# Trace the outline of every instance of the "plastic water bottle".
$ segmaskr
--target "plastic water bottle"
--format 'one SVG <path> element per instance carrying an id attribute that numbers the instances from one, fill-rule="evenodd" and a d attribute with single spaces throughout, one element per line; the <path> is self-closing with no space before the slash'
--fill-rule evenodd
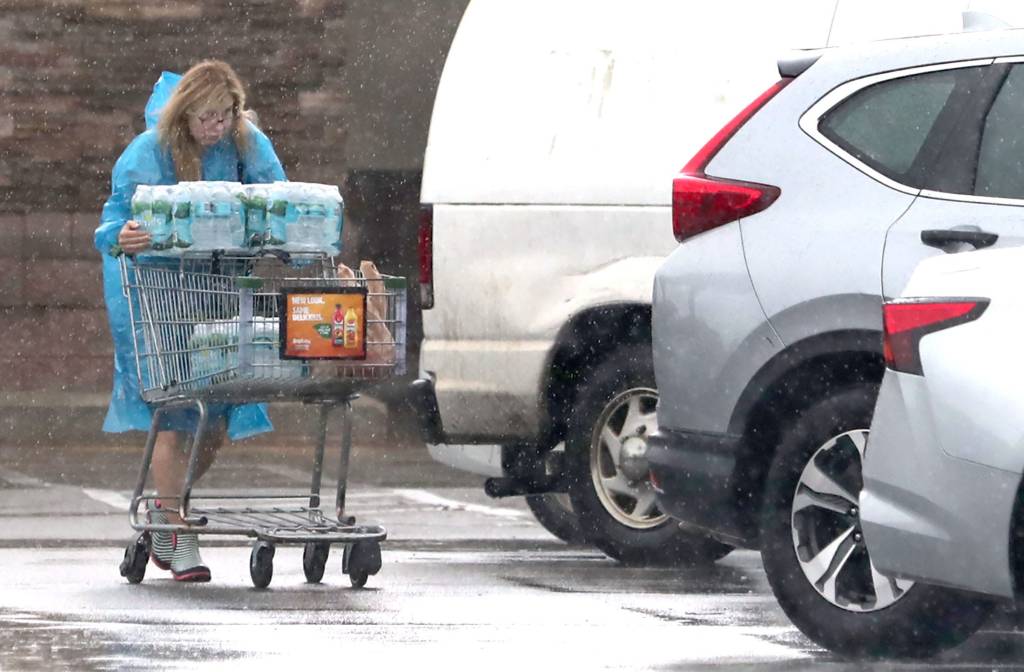
<path id="1" fill-rule="evenodd" d="M 191 182 L 182 182 L 172 188 L 170 199 L 172 204 L 173 226 L 173 245 L 179 250 L 185 250 L 193 246 L 192 227 Z"/>
<path id="2" fill-rule="evenodd" d="M 268 225 L 268 238 L 267 243 L 272 246 L 283 247 L 287 241 L 286 225 L 289 203 L 288 182 L 274 182 L 267 190 L 268 209 L 267 213 Z"/>
<path id="3" fill-rule="evenodd" d="M 241 201 L 237 199 L 236 195 L 243 186 L 238 183 L 231 183 L 224 188 L 224 197 L 229 205 L 230 209 L 229 215 L 230 247 L 237 249 L 242 248 L 246 246 L 246 225 L 245 216 Z"/>
<path id="4" fill-rule="evenodd" d="M 244 238 L 247 247 L 260 247 L 269 241 L 269 232 L 267 218 L 267 208 L 268 202 L 266 185 L 246 185 L 238 195 L 239 200 L 243 205 L 242 211 L 245 224 Z"/>
<path id="5" fill-rule="evenodd" d="M 323 223 L 323 236 L 322 240 L 323 250 L 331 255 L 340 253 L 343 221 L 343 200 L 337 186 L 331 185 L 320 185 L 320 196 L 326 212 L 325 219 Z"/>
<path id="6" fill-rule="evenodd" d="M 238 249 L 245 246 L 245 225 L 242 214 L 242 204 L 237 198 L 236 193 L 243 188 L 240 183 L 228 182 L 211 182 L 213 209 L 216 220 L 217 249 Z"/>
<path id="7" fill-rule="evenodd" d="M 304 183 L 291 183 L 292 200 L 290 204 L 286 225 L 286 249 L 293 251 L 314 251 L 318 230 L 316 219 L 316 213 L 312 211 L 311 195 L 309 185 Z"/>
<path id="8" fill-rule="evenodd" d="M 198 250 L 205 250 L 212 249 L 210 245 L 212 237 L 211 230 L 213 223 L 213 205 L 210 197 L 208 184 L 201 182 L 190 183 L 190 190 L 192 221 L 192 235 L 194 248 Z"/>
<path id="9" fill-rule="evenodd" d="M 291 251 L 308 251 L 308 223 L 306 217 L 307 205 L 305 183 L 292 182 L 287 185 L 286 190 L 288 194 L 288 205 L 285 218 L 285 240 L 284 249 Z"/>
<path id="10" fill-rule="evenodd" d="M 152 218 L 152 187 L 149 185 L 138 185 L 131 199 L 131 211 L 132 219 L 140 224 L 140 226 L 144 231 L 148 231 L 147 222 Z"/>
<path id="11" fill-rule="evenodd" d="M 171 188 L 166 186 L 152 187 L 152 202 L 151 217 L 147 224 L 152 238 L 152 248 L 156 251 L 165 251 L 173 249 L 174 243 L 174 233 L 171 197 Z"/>

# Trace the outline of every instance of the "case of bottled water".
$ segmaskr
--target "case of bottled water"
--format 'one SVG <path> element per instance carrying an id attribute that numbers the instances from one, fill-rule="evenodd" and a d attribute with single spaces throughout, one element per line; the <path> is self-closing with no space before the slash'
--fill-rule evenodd
<path id="1" fill-rule="evenodd" d="M 338 186 L 309 183 L 281 182 L 245 185 L 235 182 L 183 182 L 176 185 L 159 186 L 139 185 L 132 200 L 132 215 L 153 237 L 153 254 L 179 254 L 184 251 L 242 250 L 266 247 L 295 252 L 322 252 L 334 255 L 340 252 L 343 217 L 343 202 Z"/>
<path id="2" fill-rule="evenodd" d="M 148 232 L 152 238 L 152 249 L 154 253 L 166 253 L 173 250 L 174 242 L 171 197 L 171 187 L 161 186 L 140 185 L 133 196 L 131 204 L 132 217 L 139 223 L 142 230 Z"/>
<path id="3" fill-rule="evenodd" d="M 238 357 L 239 327 L 237 319 L 195 324 L 188 344 L 190 372 L 192 379 L 211 376 L 238 367 Z M 309 370 L 301 360 L 280 360 L 279 322 L 278 318 L 254 317 L 252 324 L 252 375 L 256 378 L 297 378 L 306 376 Z"/>
<path id="4" fill-rule="evenodd" d="M 342 224 L 342 199 L 337 186 L 308 183 L 289 182 L 282 185 L 279 193 L 286 202 L 284 222 L 284 241 L 281 245 L 282 249 L 289 251 L 321 251 L 335 254 L 340 251 L 340 243 Z"/>
<path id="5" fill-rule="evenodd" d="M 210 182 L 195 182 L 190 184 L 192 211 L 192 237 L 194 250 L 240 249 L 245 246 L 245 229 L 241 211 L 242 204 L 236 195 L 243 189 L 240 183 L 208 181 Z"/>

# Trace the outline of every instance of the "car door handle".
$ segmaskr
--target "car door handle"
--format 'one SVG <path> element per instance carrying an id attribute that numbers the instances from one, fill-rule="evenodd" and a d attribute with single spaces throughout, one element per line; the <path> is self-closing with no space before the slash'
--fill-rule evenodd
<path id="1" fill-rule="evenodd" d="M 940 230 L 923 230 L 920 235 L 921 241 L 926 245 L 949 252 L 958 250 L 949 249 L 952 244 L 963 243 L 972 245 L 975 249 L 979 249 L 992 246 L 997 242 L 999 235 L 994 233 L 978 230 L 950 229 L 942 229 Z"/>

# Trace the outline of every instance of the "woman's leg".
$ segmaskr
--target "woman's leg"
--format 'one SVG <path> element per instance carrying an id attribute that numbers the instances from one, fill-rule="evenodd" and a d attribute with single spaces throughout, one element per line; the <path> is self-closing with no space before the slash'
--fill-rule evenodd
<path id="1" fill-rule="evenodd" d="M 161 431 L 157 433 L 152 461 L 151 470 L 157 493 L 168 516 L 170 522 L 176 524 L 182 522 L 177 513 L 179 500 L 185 480 L 191 446 L 191 437 L 183 432 L 173 431 Z M 198 481 L 211 467 L 224 440 L 225 432 L 223 421 L 215 421 L 208 429 L 201 444 L 194 483 Z"/>
<path id="2" fill-rule="evenodd" d="M 159 500 L 159 509 L 152 510 L 150 514 L 152 522 L 178 524 L 182 522 L 177 511 L 187 472 L 191 441 L 186 433 L 174 431 L 162 431 L 157 434 L 151 469 Z M 203 562 L 199 552 L 198 535 L 193 532 L 170 533 L 152 532 L 152 545 L 154 562 L 159 568 L 170 570 L 177 581 L 210 581 L 210 572 Z M 210 468 L 223 441 L 225 433 L 223 420 L 213 424 L 205 434 L 200 445 L 194 483 Z"/>

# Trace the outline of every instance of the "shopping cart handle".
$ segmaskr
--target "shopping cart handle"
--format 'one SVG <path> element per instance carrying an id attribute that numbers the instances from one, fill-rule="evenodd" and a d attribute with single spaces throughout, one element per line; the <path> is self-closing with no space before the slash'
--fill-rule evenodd
<path id="1" fill-rule="evenodd" d="M 239 277 L 235 279 L 236 284 L 239 288 L 258 289 L 262 288 L 263 284 L 263 279 L 255 276 L 251 276 L 247 277 Z"/>
<path id="2" fill-rule="evenodd" d="M 261 249 L 258 254 L 260 256 L 271 256 L 275 257 L 285 265 L 289 265 L 291 260 L 289 252 L 278 249 Z"/>

